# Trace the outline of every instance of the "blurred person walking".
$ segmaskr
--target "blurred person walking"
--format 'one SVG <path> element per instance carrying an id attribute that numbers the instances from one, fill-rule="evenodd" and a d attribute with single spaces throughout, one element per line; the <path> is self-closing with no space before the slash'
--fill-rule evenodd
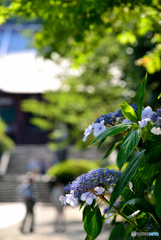
<path id="1" fill-rule="evenodd" d="M 34 206 L 36 202 L 37 196 L 36 187 L 34 182 L 34 178 L 32 174 L 30 173 L 28 173 L 27 176 L 27 181 L 26 181 L 19 185 L 16 189 L 18 193 L 22 196 L 25 204 L 26 209 L 26 213 L 24 219 L 20 228 L 21 232 L 23 233 L 27 232 L 25 231 L 27 228 L 27 223 L 29 223 L 28 228 L 28 232 L 33 232 L 34 230 Z"/>
<path id="2" fill-rule="evenodd" d="M 53 186 L 51 190 L 51 199 L 52 201 L 54 206 L 55 206 L 57 212 L 57 216 L 56 220 L 57 218 L 55 225 L 55 232 L 64 232 L 65 230 L 65 225 L 63 211 L 63 207 L 60 202 L 59 199 L 60 196 L 64 194 L 64 186 L 61 182 L 61 181 L 57 179 L 54 183 L 53 181 Z"/>

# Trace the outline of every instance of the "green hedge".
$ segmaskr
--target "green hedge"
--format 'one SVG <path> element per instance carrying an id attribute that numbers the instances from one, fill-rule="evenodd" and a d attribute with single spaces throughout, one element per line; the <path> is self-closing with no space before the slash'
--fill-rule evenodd
<path id="1" fill-rule="evenodd" d="M 47 174 L 48 174 L 50 178 L 54 178 L 55 177 L 64 183 L 67 183 L 72 181 L 77 177 L 84 173 L 86 173 L 91 170 L 94 169 L 96 169 L 100 167 L 98 164 L 93 161 L 81 159 L 69 159 L 62 162 L 60 162 L 54 165 L 48 170 Z"/>

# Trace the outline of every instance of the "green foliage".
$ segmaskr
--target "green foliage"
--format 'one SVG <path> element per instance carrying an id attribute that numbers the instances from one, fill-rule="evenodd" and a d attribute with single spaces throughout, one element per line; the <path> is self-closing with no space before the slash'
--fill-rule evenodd
<path id="1" fill-rule="evenodd" d="M 140 177 L 138 173 L 139 172 L 136 172 L 130 182 L 132 186 L 131 188 L 128 186 L 126 187 L 122 193 L 123 200 L 126 202 L 131 199 L 136 198 L 144 198 L 144 193 L 147 188 L 147 185 L 144 183 L 143 182 Z"/>
<path id="2" fill-rule="evenodd" d="M 137 121 L 137 117 L 135 112 L 133 108 L 123 100 L 121 100 L 122 102 L 122 104 L 120 105 L 122 113 L 123 113 L 124 117 L 133 122 L 137 122 L 135 123 L 139 122 Z"/>
<path id="3" fill-rule="evenodd" d="M 122 174 L 117 183 L 111 195 L 110 204 L 112 206 L 116 200 L 120 195 L 127 185 L 132 178 L 135 173 L 137 170 L 139 163 L 140 162 L 145 150 L 144 150 L 136 156 L 128 165 Z"/>
<path id="4" fill-rule="evenodd" d="M 148 187 L 152 187 L 151 186 L 153 182 L 156 178 L 159 172 L 160 172 L 161 166 L 161 162 L 153 164 L 151 164 L 147 163 L 145 155 L 139 165 L 139 169 L 138 167 L 140 177 L 144 183 L 148 185 Z"/>
<path id="5" fill-rule="evenodd" d="M 143 107 L 143 103 L 145 91 L 145 87 L 147 78 L 147 74 L 146 76 L 142 83 L 141 84 L 141 85 L 138 92 L 137 99 L 137 106 L 138 108 L 137 112 L 138 116 L 138 120 L 141 121 L 141 116 Z"/>
<path id="6" fill-rule="evenodd" d="M 103 158 L 107 158 L 120 143 L 121 147 L 116 160 L 117 165 L 122 172 L 117 182 L 112 184 L 113 178 L 115 178 L 112 172 L 108 179 L 113 188 L 112 194 L 108 184 L 102 181 L 104 172 L 99 172 L 99 184 L 97 181 L 97 176 L 91 174 L 89 182 L 88 190 L 82 188 L 80 184 L 76 190 L 85 192 L 86 201 L 81 201 L 81 193 L 80 196 L 81 203 L 80 210 L 84 205 L 83 215 L 84 229 L 87 235 L 85 240 L 94 240 L 99 235 L 106 220 L 114 216 L 112 224 L 115 224 L 116 216 L 119 215 L 123 218 L 123 221 L 114 227 L 111 232 L 109 239 L 132 239 L 131 231 L 146 232 L 154 232 L 159 235 L 161 232 L 161 219 L 160 188 L 161 182 L 160 141 L 160 136 L 155 135 L 150 131 L 155 124 L 149 123 L 141 129 L 137 121 L 137 116 L 141 120 L 145 87 L 145 78 L 139 90 L 138 105 L 139 112 L 135 113 L 129 105 L 124 101 L 122 101 L 122 110 L 125 117 L 132 121 L 136 121 L 136 123 L 121 123 L 116 122 L 114 126 L 109 124 L 106 125 L 106 130 L 105 130 L 95 138 L 91 145 L 99 141 L 100 141 L 98 148 L 104 143 L 107 137 L 122 134 L 123 140 L 115 143 L 107 152 Z M 109 205 L 103 216 L 100 211 L 100 207 L 101 201 Z M 76 195 L 72 195 L 73 198 L 78 196 L 80 192 L 77 192 Z M 139 152 L 136 156 L 134 150 L 135 149 Z M 125 229 L 124 223 L 129 223 Z M 109 201 L 107 195 L 111 195 Z M 83 179 L 83 185 L 86 183 Z M 146 237 L 140 237 L 144 240 Z M 98 186 L 99 190 L 94 187 Z M 97 199 L 93 200 L 97 195 Z M 139 235 L 136 239 L 140 239 Z M 130 155 L 134 152 L 133 156 Z"/>
<path id="7" fill-rule="evenodd" d="M 51 178 L 55 177 L 65 183 L 67 183 L 73 181 L 75 178 L 84 173 L 86 173 L 91 170 L 99 167 L 98 164 L 92 161 L 92 163 L 90 160 L 76 159 L 70 159 L 63 161 L 64 162 L 57 163 L 50 168 L 47 173 Z"/>
<path id="8" fill-rule="evenodd" d="M 137 90 L 140 83 L 140 78 L 145 75 L 144 66 L 149 73 L 156 73 L 148 76 L 147 87 L 147 96 L 145 101 L 156 105 L 156 96 L 151 94 L 151 90 L 158 96 L 161 90 L 160 75 L 160 42 L 161 35 L 160 24 L 160 7 L 159 0 L 155 1 L 136 1 L 134 3 L 115 1 L 100 1 L 83 1 L 78 0 L 70 1 L 45 1 L 21 0 L 9 2 L 4 1 L 5 7 L 1 6 L 1 18 L 3 23 L 4 19 L 11 21 L 13 17 L 21 17 L 16 22 L 23 22 L 25 17 L 29 21 L 35 21 L 42 24 L 42 28 L 31 37 L 35 39 L 35 47 L 40 50 L 40 54 L 55 61 L 59 64 L 62 57 L 70 60 L 72 66 L 81 70 L 81 76 L 71 77 L 65 81 L 60 92 L 52 94 L 47 98 L 47 94 L 42 98 L 49 103 L 43 104 L 33 101 L 24 101 L 23 108 L 24 111 L 33 113 L 34 117 L 30 122 L 44 130 L 55 130 L 58 122 L 65 122 L 69 128 L 70 143 L 74 143 L 78 140 L 77 145 L 82 146 L 80 139 L 83 131 L 90 121 L 98 116 L 99 112 L 105 113 L 115 109 L 118 104 L 120 96 L 129 103 L 134 102 L 136 88 Z"/>
<path id="9" fill-rule="evenodd" d="M 88 214 L 86 214 L 84 221 L 84 229 L 89 237 L 93 240 L 99 235 L 102 229 L 103 224 L 102 217 L 100 210 L 98 206 L 97 204 L 97 206 L 88 212 Z"/>
<path id="10" fill-rule="evenodd" d="M 134 206 L 139 210 L 145 213 L 149 213 L 155 220 L 158 224 L 161 224 L 161 221 L 156 214 L 155 209 L 151 204 L 144 199 L 137 198 L 133 199 L 132 199 L 125 203 L 133 206 Z"/>
<path id="11" fill-rule="evenodd" d="M 115 227 L 111 232 L 109 238 L 109 240 L 124 240 L 125 234 L 124 224 L 123 223 L 119 223 L 119 224 L 115 226 Z"/>
<path id="12" fill-rule="evenodd" d="M 101 140 L 110 136 L 114 136 L 118 134 L 123 132 L 129 128 L 132 124 L 128 123 L 123 123 L 125 124 L 120 124 L 107 129 L 97 136 L 93 141 L 90 146 L 91 146 L 97 142 Z"/>
<path id="13" fill-rule="evenodd" d="M 160 13 L 161 9 L 159 0 L 154 1 L 152 0 L 135 1 L 134 3 L 130 3 L 126 0 L 121 2 L 117 0 L 113 1 L 91 1 L 86 0 L 82 2 L 81 0 L 69 1 L 44 1 L 42 0 L 38 1 L 21 0 L 12 2 L 6 7 L 1 7 L 2 13 L 2 18 L 1 22 L 4 22 L 4 17 L 6 19 L 17 16 L 22 16 L 32 20 L 37 18 L 42 19 L 43 23 L 42 29 L 38 31 L 35 37 L 36 46 L 39 48 L 42 54 L 49 57 L 55 51 L 64 56 L 74 56 L 79 64 L 86 61 L 86 56 L 88 56 L 95 46 L 99 44 L 100 40 L 111 33 L 115 33 L 117 35 L 117 39 L 123 44 L 133 44 L 137 42 L 140 36 L 143 36 L 147 33 L 154 32 L 152 43 L 156 45 L 156 46 L 152 52 L 152 49 L 148 55 L 150 64 L 145 68 L 150 72 L 155 68 L 157 61 L 153 52 L 158 52 L 157 47 L 160 37 Z"/>
<path id="14" fill-rule="evenodd" d="M 146 160 L 149 164 L 153 164 L 161 161 L 161 136 L 154 136 L 152 137 L 144 143 L 144 147 L 146 150 L 145 157 L 146 155 Z"/>
<path id="15" fill-rule="evenodd" d="M 109 156 L 118 145 L 122 143 L 122 141 L 115 143 L 106 153 L 102 159 L 103 160 Z"/>
<path id="16" fill-rule="evenodd" d="M 157 205 L 156 212 L 159 218 L 161 219 L 161 200 L 160 202 L 161 196 L 161 173 L 159 173 L 156 179 L 154 190 L 154 194 L 157 202 Z"/>
<path id="17" fill-rule="evenodd" d="M 128 159 L 131 154 L 137 146 L 141 137 L 142 130 L 140 128 L 136 128 L 136 129 L 131 130 L 125 137 L 121 145 L 121 147 L 117 157 L 117 166 L 118 166 L 120 170 L 127 159 Z"/>
<path id="18" fill-rule="evenodd" d="M 0 118 L 0 156 L 2 155 L 4 151 L 6 151 L 11 150 L 14 145 L 14 143 L 12 139 L 5 134 L 6 126 L 5 122 Z"/>

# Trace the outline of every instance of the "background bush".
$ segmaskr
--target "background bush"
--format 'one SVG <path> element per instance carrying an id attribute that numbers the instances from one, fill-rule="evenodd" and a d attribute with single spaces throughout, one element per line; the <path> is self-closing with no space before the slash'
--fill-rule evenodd
<path id="1" fill-rule="evenodd" d="M 77 177 L 84 173 L 86 173 L 91 170 L 99 167 L 99 164 L 95 162 L 89 160 L 79 159 L 68 159 L 66 160 L 58 163 L 53 166 L 49 169 L 47 173 L 50 177 L 50 178 L 54 178 L 55 177 L 65 184 L 72 181 Z"/>

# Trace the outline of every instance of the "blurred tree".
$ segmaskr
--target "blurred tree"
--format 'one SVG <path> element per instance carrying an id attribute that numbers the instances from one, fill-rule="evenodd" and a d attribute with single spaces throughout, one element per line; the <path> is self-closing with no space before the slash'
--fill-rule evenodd
<path id="1" fill-rule="evenodd" d="M 30 20 L 38 19 L 42 19 L 42 28 L 35 35 L 35 45 L 43 56 L 54 60 L 55 51 L 61 57 L 70 59 L 74 67 L 78 66 L 82 69 L 82 73 L 79 77 L 67 79 L 64 83 L 61 90 L 54 93 L 45 93 L 43 96 L 45 102 L 38 102 L 34 100 L 30 100 L 22 102 L 22 109 L 31 112 L 36 116 L 32 119 L 32 123 L 44 129 L 52 130 L 59 125 L 61 130 L 64 122 L 70 131 L 70 142 L 72 143 L 81 138 L 83 130 L 100 115 L 118 109 L 120 96 L 128 102 L 134 103 L 135 99 L 135 92 L 144 76 L 146 71 L 148 71 L 148 85 L 145 104 L 151 102 L 151 106 L 155 106 L 157 97 L 161 91 L 160 70 L 161 64 L 160 60 L 161 52 L 161 5 L 159 0 L 145 0 L 129 2 L 117 0 L 112 1 L 68 0 L 52 0 L 48 1 L 38 0 L 18 0 L 9 2 L 2 1 L 7 3 L 5 7 L 0 8 L 2 14 L 1 23 L 8 19 L 19 16 L 24 17 Z M 51 134 L 51 138 L 55 139 L 55 134 Z M 153 90 L 154 96 L 149 92 Z M 57 130 L 56 135 L 61 135 Z"/>
<path id="2" fill-rule="evenodd" d="M 119 96 L 123 98 L 128 102 L 133 101 L 134 103 L 133 97 L 135 100 L 135 92 L 131 89 L 130 78 L 128 81 L 129 86 L 126 86 L 126 81 L 121 79 L 125 77 L 123 72 L 126 72 L 129 65 L 129 58 L 127 53 L 126 55 L 126 46 L 122 47 L 112 35 L 110 35 L 101 41 L 100 45 L 96 47 L 94 51 L 90 55 L 86 64 L 83 66 L 81 75 L 76 77 L 71 77 L 65 80 L 60 90 L 53 92 L 47 92 L 43 94 L 43 101 L 40 102 L 36 100 L 24 100 L 21 106 L 24 111 L 30 112 L 35 116 L 31 119 L 31 123 L 45 130 L 55 130 L 50 136 L 51 139 L 55 140 L 63 137 L 66 131 L 69 133 L 69 143 L 73 143 L 77 142 L 77 145 L 82 146 L 82 141 L 84 129 L 98 117 L 102 114 L 105 114 L 111 111 L 118 110 L 120 102 Z M 61 127 L 64 123 L 67 127 L 67 129 Z"/>
<path id="3" fill-rule="evenodd" d="M 133 44 L 142 36 L 149 32 L 152 36 L 151 41 L 153 44 L 153 49 L 149 52 L 141 57 L 136 63 L 145 67 L 150 74 L 160 70 L 160 61 L 161 47 L 160 43 L 161 37 L 161 4 L 160 0 L 142 0 L 130 2 L 126 0 L 103 1 L 79 0 L 52 0 L 48 1 L 40 0 L 23 0 L 7 1 L 3 0 L 2 3 L 6 2 L 6 7 L 0 7 L 1 14 L 0 23 L 11 17 L 20 16 L 30 19 L 35 19 L 39 18 L 43 20 L 42 29 L 35 35 L 36 45 L 43 55 L 50 58 L 54 51 L 58 52 L 61 56 L 74 57 L 77 63 L 81 63 L 85 61 L 88 56 L 95 46 L 98 45 L 103 38 L 111 33 L 115 33 L 119 41 L 124 44 Z"/>
<path id="4" fill-rule="evenodd" d="M 14 145 L 14 143 L 12 139 L 5 134 L 6 129 L 7 127 L 5 123 L 0 116 L 0 158 L 1 156 L 2 155 L 4 151 L 11 150 Z"/>

